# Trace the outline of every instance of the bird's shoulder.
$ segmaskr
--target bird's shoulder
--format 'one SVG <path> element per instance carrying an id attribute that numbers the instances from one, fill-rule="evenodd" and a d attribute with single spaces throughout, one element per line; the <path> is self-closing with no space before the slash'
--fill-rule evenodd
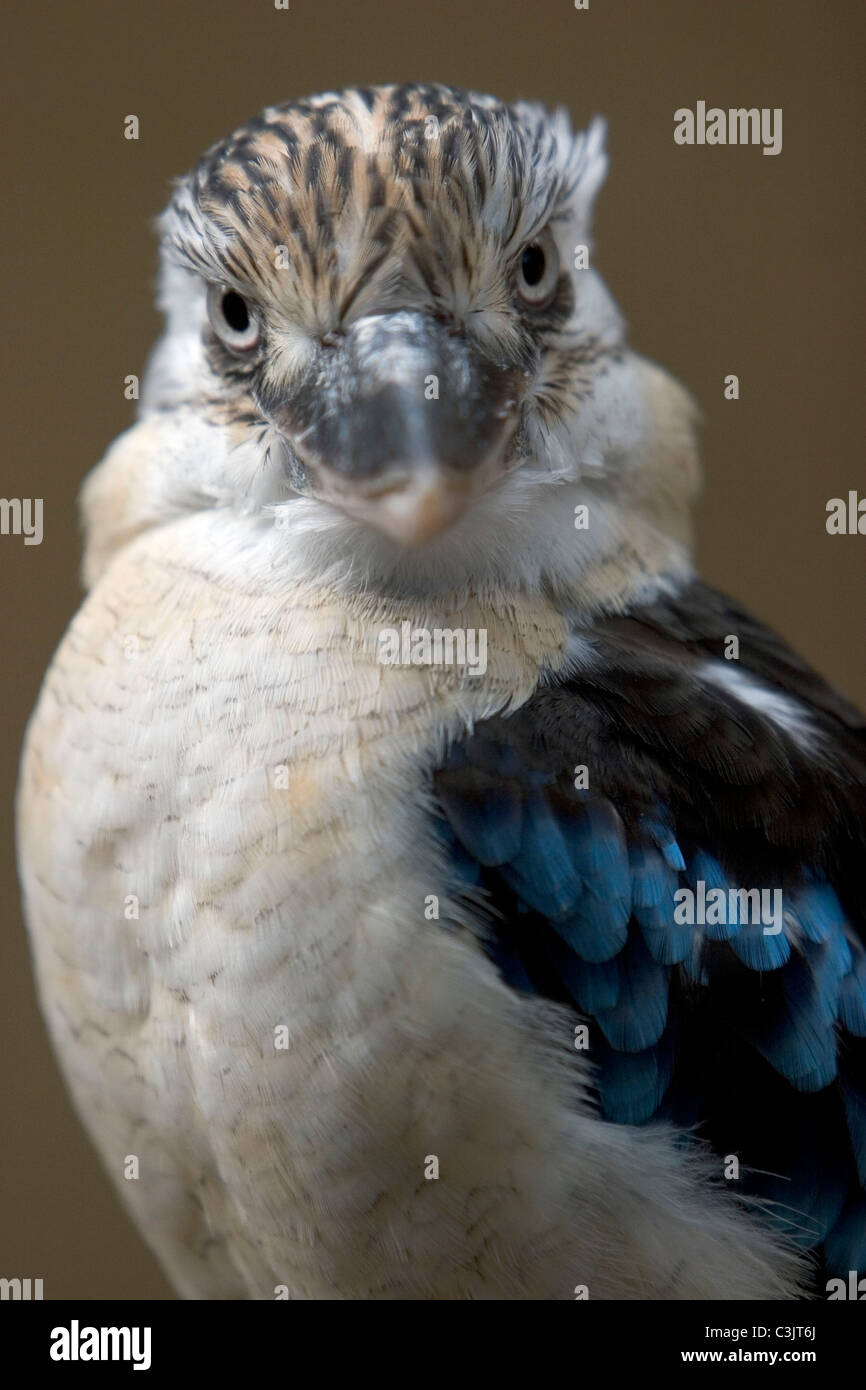
<path id="1" fill-rule="evenodd" d="M 762 1175 L 752 1185 L 787 1230 L 808 1245 L 823 1243 L 837 1263 L 859 1257 L 866 1221 L 866 909 L 861 868 L 866 852 L 866 740 L 863 718 L 779 638 L 722 595 L 696 580 L 680 593 L 573 629 L 569 673 L 541 684 L 520 710 L 484 721 L 451 750 L 434 776 L 441 832 L 454 874 L 487 915 L 487 950 L 513 988 L 570 1003 L 586 1021 L 602 1109 L 609 1118 L 632 1124 L 660 1118 L 697 1126 L 723 1153 L 738 1152 Z"/>

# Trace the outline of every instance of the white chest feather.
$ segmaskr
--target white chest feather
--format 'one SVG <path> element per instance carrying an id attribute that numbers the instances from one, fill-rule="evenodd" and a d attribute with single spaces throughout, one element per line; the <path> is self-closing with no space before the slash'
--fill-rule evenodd
<path id="1" fill-rule="evenodd" d="M 703 1204 L 701 1220 L 715 1243 L 704 1250 L 688 1215 L 697 1190 L 664 1140 L 602 1125 L 580 1103 L 582 1077 L 566 1012 L 522 1000 L 504 987 L 476 943 L 466 905 L 452 899 L 429 816 L 430 771 L 448 739 L 472 723 L 529 697 L 542 669 L 558 666 L 565 654 L 565 625 L 546 600 L 494 597 L 430 611 L 280 585 L 262 557 L 262 530 L 249 522 L 247 570 L 237 519 L 210 512 L 145 536 L 120 553 L 82 609 L 55 659 L 28 736 L 19 802 L 22 873 L 42 995 L 62 1065 L 110 1171 L 182 1293 L 271 1298 L 281 1285 L 295 1297 L 571 1297 L 574 1285 L 589 1284 L 592 1296 L 708 1296 L 722 1279 L 745 1294 L 776 1292 L 773 1249 L 734 1214 Z M 416 625 L 486 629 L 487 672 L 382 665 L 378 634 L 406 620 Z"/>

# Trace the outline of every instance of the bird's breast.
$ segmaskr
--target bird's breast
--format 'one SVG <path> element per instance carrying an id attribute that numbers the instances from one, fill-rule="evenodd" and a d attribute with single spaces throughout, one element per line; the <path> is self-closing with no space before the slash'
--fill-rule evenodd
<path id="1" fill-rule="evenodd" d="M 376 1125 L 391 1145 L 379 1167 L 392 1165 L 417 1118 L 419 1046 L 427 1057 L 440 1029 L 454 1037 L 454 1011 L 468 1013 L 473 989 L 500 997 L 501 988 L 467 927 L 467 908 L 452 892 L 431 816 L 431 772 L 448 741 L 473 722 L 528 698 L 542 672 L 563 660 L 565 624 L 544 600 L 495 595 L 432 608 L 394 600 L 354 599 L 305 583 L 282 591 L 272 567 L 251 575 L 248 550 L 239 558 L 236 582 L 226 572 L 226 546 L 236 543 L 226 520 L 201 517 L 140 538 L 118 554 L 81 609 L 54 659 L 28 734 L 19 796 L 22 873 L 42 995 L 64 1066 L 85 1114 L 108 1108 L 114 1118 L 96 1129 L 101 1148 L 134 1151 L 142 1095 L 159 1095 L 160 1122 L 186 1145 L 195 1133 L 224 1172 L 253 1175 L 293 1117 L 279 1169 L 290 1167 L 301 1189 L 326 1160 L 340 1182 L 342 1137 Z M 459 646 L 468 629 L 486 636 L 482 643 Z"/>

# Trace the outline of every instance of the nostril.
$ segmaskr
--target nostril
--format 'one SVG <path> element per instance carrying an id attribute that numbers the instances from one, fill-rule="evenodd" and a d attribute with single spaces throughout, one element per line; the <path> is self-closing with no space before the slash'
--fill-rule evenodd
<path id="1" fill-rule="evenodd" d="M 319 340 L 322 347 L 327 349 L 338 347 L 345 337 L 345 332 L 340 329 L 333 329 L 321 335 Z"/>

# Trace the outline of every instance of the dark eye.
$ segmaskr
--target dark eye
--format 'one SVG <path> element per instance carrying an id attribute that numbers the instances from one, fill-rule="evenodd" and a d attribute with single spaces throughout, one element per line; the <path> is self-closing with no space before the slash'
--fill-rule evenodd
<path id="1" fill-rule="evenodd" d="M 516 275 L 516 290 L 525 303 L 536 307 L 549 301 L 555 291 L 559 275 L 559 255 L 550 230 L 546 229 L 524 248 L 517 266 Z"/>
<path id="2" fill-rule="evenodd" d="M 259 321 L 254 311 L 243 297 L 234 290 L 218 285 L 210 285 L 207 304 L 210 321 L 217 335 L 227 348 L 233 352 L 243 354 L 250 352 L 257 346 L 260 335 Z"/>
<path id="3" fill-rule="evenodd" d="M 525 286 L 534 287 L 542 281 L 546 265 L 546 257 L 543 249 L 538 243 L 533 243 L 523 253 L 521 260 L 521 272 Z"/>
<path id="4" fill-rule="evenodd" d="M 221 303 L 221 307 L 224 318 L 233 332 L 244 334 L 249 327 L 250 319 L 248 308 L 242 297 L 236 293 L 231 291 L 224 294 Z"/>

